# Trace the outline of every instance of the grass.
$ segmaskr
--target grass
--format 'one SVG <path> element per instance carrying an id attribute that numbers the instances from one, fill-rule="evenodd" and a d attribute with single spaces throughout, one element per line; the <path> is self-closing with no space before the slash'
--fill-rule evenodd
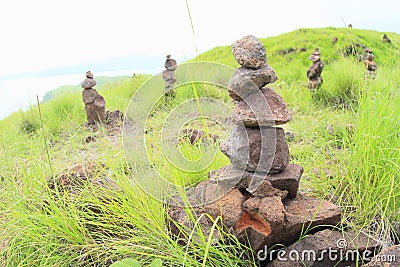
<path id="1" fill-rule="evenodd" d="M 128 169 L 130 167 L 136 179 L 145 178 L 150 165 L 127 166 L 122 148 L 121 136 L 113 137 L 102 127 L 94 133 L 84 129 L 85 116 L 80 94 L 70 92 L 41 104 L 42 121 L 36 105 L 26 112 L 15 113 L 0 122 L 0 221 L 0 244 L 5 240 L 9 244 L 0 254 L 0 266 L 107 266 L 119 259 L 133 258 L 148 266 L 157 257 L 167 266 L 257 266 L 244 244 L 240 245 L 233 236 L 225 232 L 217 219 L 214 226 L 225 238 L 225 242 L 212 244 L 206 230 L 197 225 L 187 245 L 178 245 L 177 240 L 169 235 L 164 204 L 143 191 L 136 183 Z M 400 70 L 396 65 L 400 57 L 398 46 L 400 36 L 391 33 L 392 45 L 385 44 L 380 41 L 383 34 L 373 31 L 325 28 L 321 29 L 303 29 L 262 40 L 267 50 L 269 61 L 281 79 L 270 86 L 282 96 L 294 112 L 293 120 L 282 127 L 294 133 L 294 139 L 289 142 L 292 162 L 305 167 L 300 190 L 330 200 L 343 207 L 343 224 L 360 231 L 366 231 L 385 242 L 390 242 L 390 230 L 400 219 L 398 203 L 400 198 L 399 161 L 400 154 L 399 95 Z M 152 169 L 177 185 L 191 185 L 207 178 L 207 172 L 228 164 L 228 159 L 210 144 L 199 142 L 192 146 L 185 138 L 170 146 L 170 153 L 181 153 L 180 161 L 171 163 L 165 155 L 161 138 L 162 134 L 173 136 L 176 131 L 162 132 L 163 126 L 174 111 L 179 115 L 194 112 L 208 114 L 207 106 L 201 99 L 209 97 L 233 107 L 225 90 L 209 84 L 186 84 L 177 89 L 177 97 L 164 107 L 163 100 L 153 107 L 146 121 L 147 136 L 145 145 Z M 97 179 L 112 179 L 117 189 L 98 187 L 88 183 L 75 195 L 50 189 L 46 183 L 74 165 L 95 162 L 99 168 L 94 174 Z M 137 75 L 133 78 L 105 85 L 98 90 L 106 99 L 108 109 L 126 110 L 134 93 L 150 76 Z M 343 52 L 350 43 L 362 43 L 373 49 L 379 67 L 376 81 L 365 80 L 362 64 L 356 58 L 343 56 Z M 307 88 L 306 71 L 310 64 L 307 57 L 316 46 L 320 47 L 325 66 L 322 86 L 314 94 Z M 206 124 L 208 132 L 217 135 L 223 140 L 227 138 L 226 130 L 212 120 L 194 120 L 182 125 L 170 124 L 173 130 L 194 128 L 204 130 Z M 198 56 L 193 61 L 214 61 L 238 68 L 228 47 L 218 47 Z M 308 52 L 280 55 L 279 50 L 306 47 Z M 340 39 L 337 45 L 331 45 L 331 39 L 336 36 Z M 85 143 L 88 136 L 95 138 L 95 142 Z M 211 164 L 204 166 L 202 159 L 209 159 Z M 200 101 L 200 112 L 196 101 Z M 50 163 L 46 153 L 47 146 Z"/>

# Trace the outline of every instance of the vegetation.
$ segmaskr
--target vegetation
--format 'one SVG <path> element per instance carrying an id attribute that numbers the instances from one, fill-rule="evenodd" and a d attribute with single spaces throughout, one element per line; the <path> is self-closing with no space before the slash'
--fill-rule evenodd
<path id="1" fill-rule="evenodd" d="M 135 259 L 145 266 L 160 266 L 153 262 L 161 262 L 165 266 L 256 266 L 256 262 L 246 247 L 238 243 L 234 237 L 223 231 L 218 220 L 213 225 L 225 237 L 224 242 L 211 245 L 210 239 L 199 225 L 195 226 L 189 243 L 180 246 L 175 238 L 169 235 L 164 204 L 149 196 L 134 182 L 128 170 L 122 149 L 122 140 L 109 135 L 103 126 L 96 132 L 90 132 L 83 126 L 85 119 L 80 92 L 69 92 L 52 99 L 41 105 L 42 118 L 36 105 L 26 112 L 15 113 L 0 122 L 1 163 L 0 170 L 0 244 L 7 244 L 0 254 L 0 266 L 108 266 L 119 260 L 130 258 Z M 381 42 L 383 33 L 364 30 L 323 28 L 319 29 L 301 29 L 275 37 L 261 39 L 267 50 L 269 63 L 281 78 L 272 86 L 285 100 L 294 112 L 294 119 L 283 128 L 294 133 L 294 139 L 289 142 L 291 161 L 305 167 L 301 187 L 303 192 L 334 201 L 344 209 L 343 225 L 367 232 L 385 242 L 393 242 L 394 227 L 400 220 L 399 204 L 400 180 L 400 126 L 399 122 L 400 106 L 396 103 L 400 100 L 399 35 L 389 34 L 393 44 Z M 173 109 L 187 100 L 207 96 L 232 105 L 224 90 L 212 85 L 187 85 L 177 90 L 177 98 L 166 108 L 156 105 L 146 124 L 152 133 L 148 135 L 147 146 L 152 165 L 175 183 L 184 185 L 196 183 L 207 178 L 207 172 L 228 164 L 227 158 L 218 152 L 212 164 L 202 171 L 195 173 L 185 172 L 170 164 L 164 156 L 159 136 L 164 120 Z M 95 162 L 98 168 L 94 176 L 112 178 L 118 189 L 98 188 L 88 183 L 76 196 L 49 188 L 48 183 L 73 165 Z M 126 110 L 135 92 L 149 76 L 138 75 L 99 88 L 110 110 Z M 347 46 L 363 44 L 372 49 L 379 67 L 376 80 L 365 79 L 363 67 L 357 56 L 343 56 Z M 307 88 L 306 70 L 311 64 L 308 57 L 317 45 L 321 51 L 321 57 L 326 63 L 323 73 L 324 83 L 315 93 Z M 192 61 L 214 61 L 237 68 L 229 46 L 215 48 L 199 56 Z M 178 144 L 180 152 L 187 158 L 194 161 L 208 148 L 202 142 L 192 146 L 187 140 Z M 207 124 L 209 132 L 218 134 L 223 140 L 226 136 L 218 126 Z M 187 127 L 205 130 L 203 122 L 195 121 Z M 295 53 L 284 54 L 281 50 L 296 49 Z M 87 136 L 93 136 L 97 141 L 86 143 Z M 339 42 L 333 46 L 331 39 L 338 36 Z M 304 47 L 306 52 L 299 51 Z"/>

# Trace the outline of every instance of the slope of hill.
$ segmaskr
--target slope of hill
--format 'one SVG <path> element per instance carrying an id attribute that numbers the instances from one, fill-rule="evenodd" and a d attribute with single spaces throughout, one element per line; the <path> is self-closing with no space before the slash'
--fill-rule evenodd
<path id="1" fill-rule="evenodd" d="M 77 85 L 67 85 L 61 86 L 50 91 L 45 94 L 43 98 L 43 102 L 49 101 L 50 100 L 58 96 L 68 93 L 74 93 L 79 92 L 83 89 L 81 87 L 78 83 Z M 131 78 L 128 76 L 98 76 L 97 78 L 96 76 L 97 87 L 102 87 L 107 84 L 111 85 L 114 83 L 122 81 Z"/>
<path id="2" fill-rule="evenodd" d="M 0 254 L 0 266 L 107 266 L 112 262 L 125 257 L 136 258 L 146 265 L 154 258 L 161 258 L 165 266 L 241 266 L 257 266 L 257 261 L 245 245 L 240 244 L 216 222 L 215 226 L 226 242 L 214 243 L 202 228 L 193 227 L 193 239 L 184 246 L 179 245 L 176 238 L 170 236 L 166 222 L 165 204 L 147 195 L 135 182 L 129 171 L 142 178 L 148 175 L 143 166 L 127 166 L 120 132 L 109 132 L 104 126 L 94 133 L 84 127 L 85 115 L 79 90 L 60 94 L 39 106 L 34 106 L 26 112 L 18 112 L 0 122 L 1 163 L 0 176 L 0 244 L 7 244 Z M 320 29 L 301 29 L 275 37 L 261 39 L 267 50 L 269 63 L 276 71 L 280 79 L 269 86 L 280 94 L 294 112 L 294 119 L 283 127 L 295 135 L 289 142 L 291 161 L 305 167 L 301 183 L 302 192 L 333 201 L 343 209 L 342 226 L 369 233 L 386 244 L 398 242 L 400 216 L 398 209 L 400 186 L 400 137 L 400 104 L 399 34 L 389 33 L 391 44 L 381 42 L 383 33 L 367 30 L 324 28 Z M 226 92 L 212 85 L 193 84 L 177 88 L 177 97 L 166 106 L 156 103 L 146 122 L 148 127 L 146 138 L 147 156 L 151 161 L 151 167 L 175 183 L 185 185 L 207 179 L 207 172 L 228 164 L 224 154 L 217 153 L 211 165 L 199 172 L 189 172 L 175 166 L 165 156 L 160 139 L 165 120 L 178 107 L 189 100 L 204 97 L 213 98 L 232 106 Z M 114 180 L 116 187 L 99 189 L 88 183 L 77 195 L 51 189 L 48 185 L 63 174 L 70 174 L 73 165 L 75 171 L 80 166 L 97 166 L 88 175 L 94 178 Z M 138 75 L 109 83 L 101 89 L 109 109 L 126 110 L 134 93 L 150 76 Z M 311 63 L 308 59 L 315 47 L 319 47 L 326 65 L 323 72 L 324 82 L 318 90 L 311 92 L 307 87 L 306 72 Z M 379 69 L 375 80 L 365 79 L 363 66 L 357 55 L 344 56 L 346 49 L 352 44 L 357 48 L 365 45 L 373 50 Z M 213 61 L 237 67 L 229 46 L 215 48 L 198 56 L 192 61 Z M 175 144 L 184 157 L 194 161 L 207 150 L 202 144 L 194 146 L 181 140 Z M 191 127 L 203 128 L 203 122 L 190 122 Z M 216 123 L 207 126 L 212 133 L 218 131 Z M 330 43 L 333 37 L 338 37 L 338 44 Z"/>

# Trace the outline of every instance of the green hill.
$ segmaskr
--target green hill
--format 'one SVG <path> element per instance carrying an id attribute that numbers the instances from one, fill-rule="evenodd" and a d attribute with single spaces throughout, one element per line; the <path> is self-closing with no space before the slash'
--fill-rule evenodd
<path id="1" fill-rule="evenodd" d="M 73 93 L 80 92 L 82 89 L 79 83 L 78 85 L 64 85 L 54 89 L 46 93 L 43 98 L 43 102 L 44 102 L 48 101 L 58 96 L 68 93 Z M 97 85 L 96 86 L 101 88 L 101 87 L 113 84 L 130 78 L 129 76 L 116 76 L 112 77 L 108 76 L 97 76 L 99 77 L 95 77 Z"/>
<path id="2" fill-rule="evenodd" d="M 229 107 L 233 105 L 226 91 L 211 84 L 195 83 L 176 88 L 177 96 L 165 107 L 161 98 L 146 119 L 146 153 L 151 165 L 127 166 L 120 132 L 101 127 L 95 132 L 84 127 L 86 118 L 80 92 L 62 88 L 39 107 L 33 105 L 28 111 L 15 113 L 0 122 L 0 224 L 0 266 L 108 266 L 115 261 L 130 256 L 147 265 L 155 258 L 162 259 L 164 266 L 247 266 L 257 266 L 257 262 L 246 246 L 240 244 L 216 222 L 215 226 L 225 241 L 212 244 L 204 229 L 194 227 L 191 242 L 182 246 L 177 239 L 170 236 L 166 222 L 165 204 L 146 194 L 136 183 L 134 177 L 148 177 L 148 169 L 156 170 L 174 184 L 188 185 L 207 179 L 207 172 L 228 164 L 228 159 L 218 151 L 212 163 L 200 171 L 192 172 L 176 166 L 165 155 L 161 139 L 164 123 L 172 112 L 189 100 L 205 97 L 216 99 Z M 321 28 L 317 29 L 301 29 L 274 37 L 261 39 L 266 48 L 269 62 L 280 79 L 269 86 L 282 96 L 294 113 L 294 119 L 282 127 L 295 135 L 289 142 L 292 163 L 302 165 L 305 169 L 301 182 L 301 191 L 334 202 L 343 209 L 342 227 L 366 232 L 386 244 L 399 242 L 400 159 L 400 104 L 400 68 L 398 64 L 400 57 L 400 34 L 388 33 L 392 44 L 382 42 L 383 32 L 352 29 Z M 100 89 L 109 110 L 119 109 L 125 111 L 136 91 L 150 76 L 138 75 L 133 78 L 128 77 L 108 83 Z M 77 166 L 97 166 L 86 175 L 98 181 L 113 180 L 115 188 L 100 188 L 88 183 L 76 194 L 50 188 L 57 178 L 68 177 Z M 316 46 L 321 49 L 321 57 L 326 63 L 323 73 L 324 83 L 313 93 L 307 87 L 306 71 L 311 64 L 308 58 Z M 360 58 L 362 51 L 355 55 L 345 55 L 351 45 L 359 50 L 362 44 L 372 49 L 378 66 L 376 80 L 364 79 L 364 68 Z M 221 46 L 202 54 L 191 61 L 213 61 L 237 67 L 229 46 Z M 184 140 L 175 143 L 184 157 L 195 162 L 208 149 L 202 144 L 194 146 Z M 199 120 L 189 122 L 187 126 L 209 131 L 224 140 L 226 134 L 217 124 Z M 340 40 L 335 45 L 331 41 L 335 36 Z M 202 105 L 196 105 L 199 115 Z"/>

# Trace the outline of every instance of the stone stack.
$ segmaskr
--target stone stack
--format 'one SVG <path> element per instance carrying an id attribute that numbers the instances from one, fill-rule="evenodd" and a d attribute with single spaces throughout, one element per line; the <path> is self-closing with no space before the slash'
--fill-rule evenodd
<path id="1" fill-rule="evenodd" d="M 86 73 L 86 79 L 81 83 L 81 87 L 84 89 L 82 93 L 82 99 L 85 105 L 85 109 L 88 121 L 87 125 L 92 125 L 98 122 L 104 122 L 106 118 L 106 110 L 105 106 L 106 104 L 104 98 L 98 94 L 97 90 L 93 88 L 96 84 L 96 82 L 93 78 L 93 74 L 88 70 Z"/>
<path id="2" fill-rule="evenodd" d="M 235 71 L 228 84 L 228 93 L 235 102 L 236 125 L 227 142 L 221 146 L 221 151 L 229 157 L 231 165 L 209 173 L 209 180 L 203 182 L 191 189 L 188 195 L 188 201 L 183 201 L 179 198 L 171 199 L 169 211 L 171 231 L 174 235 L 182 237 L 182 231 L 191 231 L 194 223 L 187 217 L 184 206 L 179 206 L 185 202 L 192 206 L 196 216 L 206 213 L 214 219 L 221 215 L 223 225 L 230 230 L 242 243 L 248 243 L 255 252 L 276 244 L 289 245 L 296 241 L 304 231 L 312 229 L 319 225 L 329 226 L 338 224 L 341 217 L 341 212 L 340 208 L 329 202 L 298 193 L 299 182 L 303 171 L 303 167 L 293 164 L 289 164 L 290 155 L 283 128 L 274 126 L 284 124 L 291 120 L 292 114 L 283 99 L 271 89 L 264 86 L 277 81 L 277 76 L 273 68 L 268 65 L 265 48 L 255 36 L 246 36 L 232 44 L 232 49 L 234 57 L 241 67 Z M 200 222 L 206 232 L 212 223 L 203 216 Z"/>
<path id="3" fill-rule="evenodd" d="M 374 56 L 371 49 L 367 48 L 365 50 L 365 58 L 364 65 L 366 72 L 365 76 L 373 79 L 377 78 L 376 77 L 377 64 L 374 61 Z"/>
<path id="4" fill-rule="evenodd" d="M 311 89 L 315 89 L 319 87 L 322 84 L 323 80 L 321 76 L 323 68 L 325 63 L 320 58 L 320 52 L 319 48 L 315 48 L 314 52 L 309 56 L 309 59 L 313 62 L 307 72 L 308 84 L 309 88 Z"/>
<path id="5" fill-rule="evenodd" d="M 175 71 L 177 67 L 177 63 L 176 60 L 172 59 L 171 56 L 172 55 L 168 55 L 167 54 L 166 59 L 164 66 L 165 70 L 162 72 L 162 76 L 164 81 L 164 92 L 167 97 L 173 97 L 175 96 L 175 92 L 173 89 L 174 85 L 176 81 L 175 75 Z"/>

